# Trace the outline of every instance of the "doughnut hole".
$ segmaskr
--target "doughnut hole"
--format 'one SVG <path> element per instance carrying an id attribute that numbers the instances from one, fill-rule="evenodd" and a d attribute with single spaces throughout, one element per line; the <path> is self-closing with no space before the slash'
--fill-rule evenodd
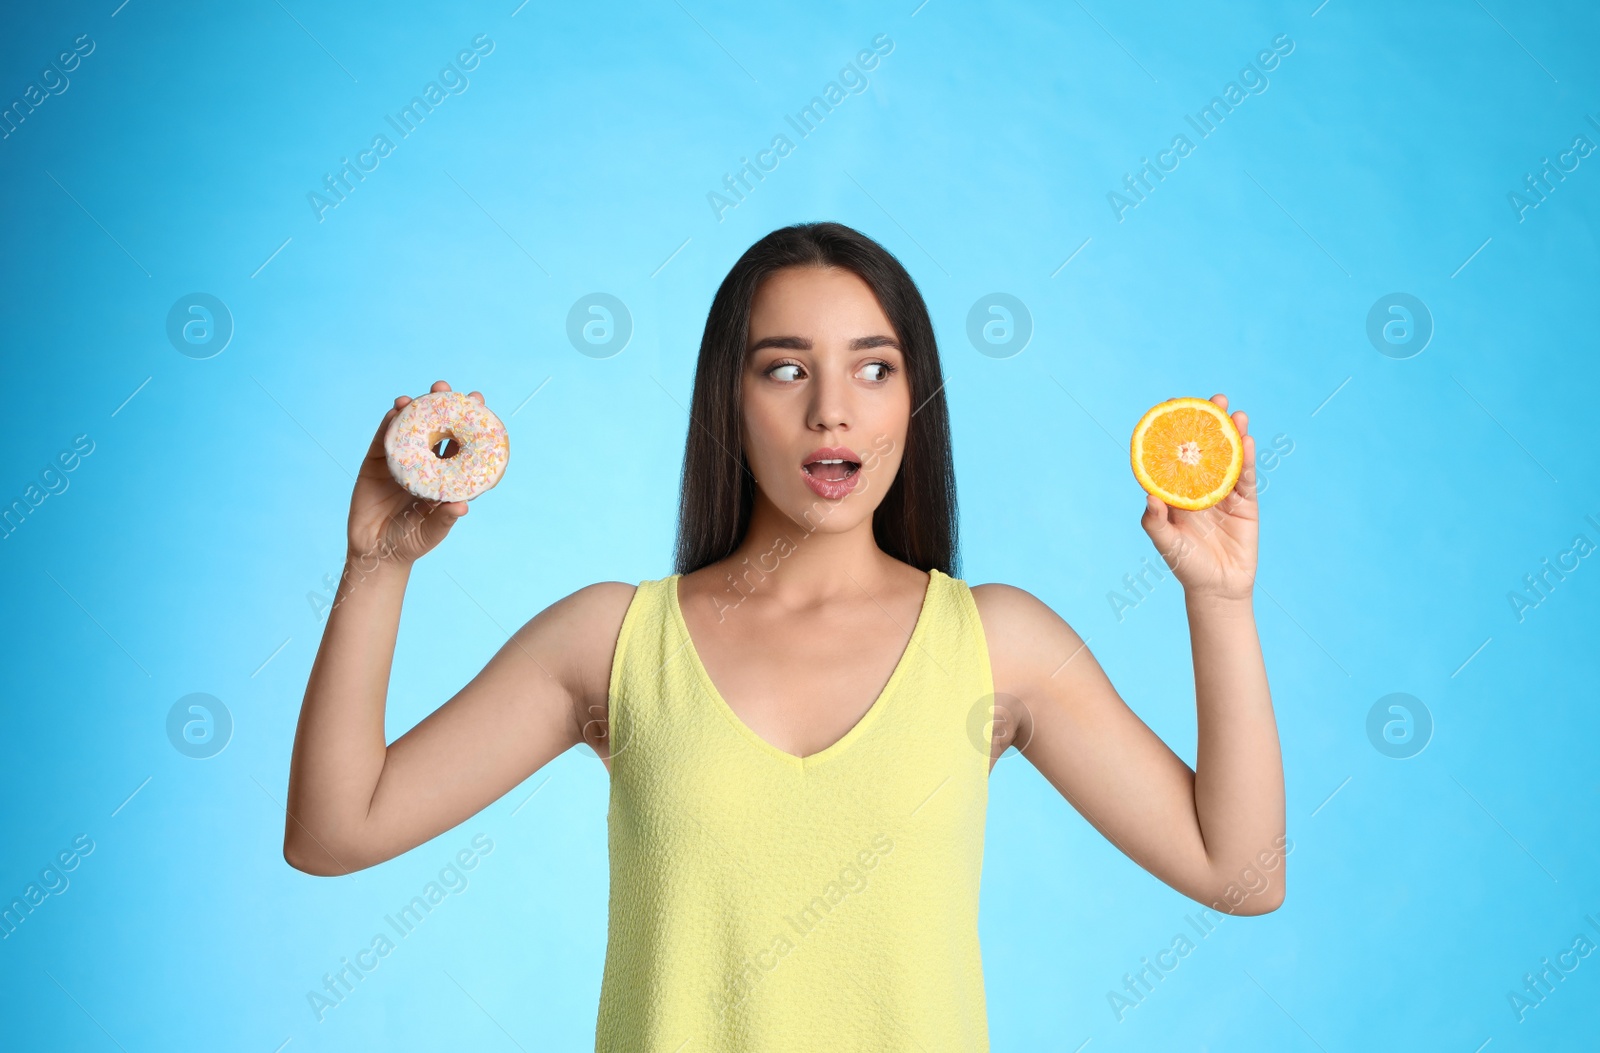
<path id="1" fill-rule="evenodd" d="M 430 449 L 439 459 L 448 459 L 459 453 L 461 449 L 461 444 L 451 433 L 442 431 L 435 431 L 430 433 L 428 443 Z"/>

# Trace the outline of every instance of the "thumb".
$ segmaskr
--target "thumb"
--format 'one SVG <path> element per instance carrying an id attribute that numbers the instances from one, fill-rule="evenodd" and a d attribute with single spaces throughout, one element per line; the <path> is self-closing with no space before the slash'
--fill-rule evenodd
<path id="1" fill-rule="evenodd" d="M 428 503 L 424 508 L 421 521 L 417 528 L 419 540 L 424 551 L 428 550 L 439 544 L 450 531 L 455 522 L 466 513 L 466 502 L 456 501 L 454 502 Z"/>
<path id="2" fill-rule="evenodd" d="M 437 538 L 441 540 L 451 529 L 457 520 L 466 515 L 468 505 L 465 501 L 441 502 L 433 507 L 430 519 Z"/>
<path id="3" fill-rule="evenodd" d="M 1169 506 L 1155 495 L 1147 493 L 1146 508 L 1141 520 L 1141 524 L 1159 551 L 1171 566 L 1179 556 L 1182 543 L 1182 539 L 1171 520 Z"/>

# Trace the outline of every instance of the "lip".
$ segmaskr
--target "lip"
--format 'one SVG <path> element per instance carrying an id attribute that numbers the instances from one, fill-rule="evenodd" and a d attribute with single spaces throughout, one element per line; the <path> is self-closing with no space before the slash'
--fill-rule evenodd
<path id="1" fill-rule="evenodd" d="M 863 459 L 849 448 L 842 446 L 817 448 L 803 458 L 802 465 L 822 459 L 842 459 L 861 464 Z"/>
<path id="2" fill-rule="evenodd" d="M 862 459 L 847 446 L 819 447 L 804 458 L 799 468 L 802 477 L 808 486 L 821 497 L 832 500 L 842 499 L 852 491 L 863 474 L 861 469 Z M 826 480 L 815 477 L 805 469 L 804 465 L 822 459 L 841 459 L 851 461 L 858 465 L 858 469 L 844 480 Z"/>

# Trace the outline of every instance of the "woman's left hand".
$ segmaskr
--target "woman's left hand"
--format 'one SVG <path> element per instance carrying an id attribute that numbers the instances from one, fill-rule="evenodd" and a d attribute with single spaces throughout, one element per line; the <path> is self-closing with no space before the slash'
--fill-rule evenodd
<path id="1" fill-rule="evenodd" d="M 1243 467 L 1234 489 L 1219 504 L 1194 512 L 1172 507 L 1150 494 L 1141 524 L 1188 595 L 1232 599 L 1248 599 L 1252 592 L 1258 553 L 1258 511 L 1254 439 L 1247 434 L 1248 418 L 1242 411 L 1229 414 L 1243 441 Z M 1210 399 L 1226 412 L 1228 408 L 1227 397 L 1219 392 Z"/>

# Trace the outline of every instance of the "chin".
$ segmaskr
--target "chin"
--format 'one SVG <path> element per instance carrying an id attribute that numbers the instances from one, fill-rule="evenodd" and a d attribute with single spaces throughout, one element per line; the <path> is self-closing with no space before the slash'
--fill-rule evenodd
<path id="1" fill-rule="evenodd" d="M 782 510 L 808 533 L 843 533 L 855 527 L 875 512 L 876 502 L 867 503 L 858 492 L 854 492 L 844 499 L 831 500 L 814 493 L 802 485 L 798 494 L 785 502 Z"/>

